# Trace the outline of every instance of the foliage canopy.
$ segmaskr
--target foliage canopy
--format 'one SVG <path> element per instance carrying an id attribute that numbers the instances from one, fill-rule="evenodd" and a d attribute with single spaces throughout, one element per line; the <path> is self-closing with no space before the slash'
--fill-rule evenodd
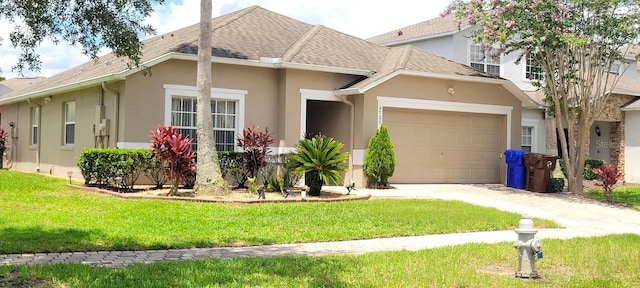
<path id="1" fill-rule="evenodd" d="M 8 20 L 13 27 L 9 37 L 13 47 L 22 50 L 18 60 L 13 69 L 21 72 L 25 69 L 32 70 L 39 70 L 42 63 L 36 49 L 44 40 L 51 40 L 55 45 L 63 42 L 70 45 L 80 45 L 83 49 L 83 53 L 93 59 L 97 59 L 97 55 L 102 48 L 110 48 L 117 57 L 129 57 L 131 66 L 139 66 L 142 47 L 140 43 L 140 36 L 156 32 L 151 26 L 144 24 L 144 19 L 152 13 L 154 4 L 161 4 L 165 0 L 24 0 L 0 1 L 0 19 Z"/>

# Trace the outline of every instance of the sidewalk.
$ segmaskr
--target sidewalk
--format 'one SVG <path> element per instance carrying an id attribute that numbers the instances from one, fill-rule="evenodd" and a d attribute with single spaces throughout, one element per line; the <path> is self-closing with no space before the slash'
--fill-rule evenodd
<path id="1" fill-rule="evenodd" d="M 471 243 L 493 243 L 514 241 L 517 237 L 513 230 L 483 232 L 446 234 L 361 240 L 312 243 L 285 244 L 245 247 L 229 247 L 136 251 L 110 251 L 88 252 L 21 254 L 0 255 L 0 265 L 10 265 L 56 263 L 78 263 L 100 265 L 110 267 L 121 267 L 134 263 L 149 263 L 158 261 L 248 257 L 271 257 L 293 255 L 357 254 L 382 251 L 417 250 Z M 508 211 L 528 214 L 535 217 L 551 219 L 566 227 L 561 229 L 542 229 L 537 233 L 540 239 L 558 238 L 563 239 L 626 233 L 640 233 L 640 212 L 624 208 L 614 207 L 570 197 L 565 194 L 553 194 L 535 193 L 507 188 L 503 186 L 453 185 L 395 185 L 397 189 L 383 190 L 357 190 L 351 193 L 371 194 L 372 198 L 389 197 L 400 197 L 404 198 L 419 197 L 458 200 Z M 328 187 L 341 192 L 345 187 Z"/>

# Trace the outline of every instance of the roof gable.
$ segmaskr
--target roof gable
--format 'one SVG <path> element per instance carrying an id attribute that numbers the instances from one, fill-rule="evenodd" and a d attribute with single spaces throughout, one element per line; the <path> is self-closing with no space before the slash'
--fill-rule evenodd
<path id="1" fill-rule="evenodd" d="M 466 29 L 469 26 L 461 26 L 459 21 L 454 14 L 450 14 L 443 17 L 439 17 L 397 29 L 372 37 L 366 40 L 379 44 L 386 45 L 396 43 L 404 43 L 417 40 L 417 39 L 433 37 L 440 35 L 445 35 L 452 34 L 460 30 Z"/>

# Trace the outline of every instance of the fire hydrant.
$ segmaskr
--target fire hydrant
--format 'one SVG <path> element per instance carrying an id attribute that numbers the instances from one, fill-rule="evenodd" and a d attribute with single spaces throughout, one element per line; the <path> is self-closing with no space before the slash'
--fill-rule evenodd
<path id="1" fill-rule="evenodd" d="M 535 236 L 538 230 L 534 229 L 533 221 L 529 216 L 524 214 L 519 222 L 519 227 L 515 231 L 518 235 L 518 240 L 514 244 L 514 248 L 516 248 L 518 252 L 518 267 L 515 273 L 515 276 L 521 278 L 536 278 L 540 277 L 535 268 L 535 261 L 542 258 L 542 254 L 541 247 L 542 245 L 540 240 L 535 238 Z"/>

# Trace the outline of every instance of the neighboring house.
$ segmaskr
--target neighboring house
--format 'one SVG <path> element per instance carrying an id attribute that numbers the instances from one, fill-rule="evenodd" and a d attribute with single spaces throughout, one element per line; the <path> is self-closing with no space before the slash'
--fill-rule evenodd
<path id="1" fill-rule="evenodd" d="M 275 140 L 273 151 L 290 152 L 305 132 L 321 132 L 344 143 L 345 151 L 350 152 L 348 179 L 353 179 L 359 187 L 364 185 L 363 156 L 369 140 L 379 125 L 387 124 L 395 147 L 397 166 L 391 181 L 395 183 L 504 183 L 505 165 L 501 155 L 506 148 L 520 147 L 522 104 L 534 105 L 527 96 L 511 82 L 473 69 L 411 46 L 388 48 L 321 26 L 310 25 L 255 6 L 213 19 L 213 86 L 211 96 L 217 150 L 237 150 L 237 139 L 244 127 L 268 127 Z M 160 125 L 174 125 L 186 134 L 195 135 L 195 109 L 198 24 L 145 40 L 142 64 L 151 72 L 127 68 L 126 61 L 110 54 L 0 96 L 1 126 L 14 121 L 17 145 L 11 160 L 14 169 L 64 175 L 69 171 L 78 174 L 76 162 L 81 149 L 91 147 L 148 147 L 150 131 Z"/>
<path id="2" fill-rule="evenodd" d="M 481 46 L 473 42 L 468 36 L 474 26 L 459 24 L 454 15 L 447 15 L 391 31 L 368 39 L 369 41 L 390 47 L 400 47 L 406 45 L 411 45 L 496 76 L 508 79 L 525 92 L 536 103 L 536 107 L 524 107 L 522 114 L 521 149 L 534 152 L 558 155 L 558 147 L 556 126 L 552 117 L 546 117 L 544 111 L 544 97 L 531 82 L 542 77 L 541 68 L 533 63 L 530 58 L 524 57 L 518 62 L 516 53 L 497 57 L 490 51 L 486 54 Z M 636 151 L 627 140 L 625 145 L 625 131 L 634 131 L 640 129 L 640 121 L 628 117 L 633 106 L 629 106 L 640 94 L 640 83 L 637 79 L 638 75 L 638 66 L 634 59 L 637 47 L 628 50 L 628 59 L 611 67 L 611 72 L 617 74 L 622 73 L 620 82 L 610 98 L 610 109 L 604 113 L 592 127 L 589 158 L 604 160 L 615 165 L 625 173 L 625 181 L 640 183 L 640 169 L 636 169 L 630 164 L 625 167 L 625 157 L 630 154 L 640 156 L 640 152 L 625 152 L 625 146 L 629 151 Z"/>

